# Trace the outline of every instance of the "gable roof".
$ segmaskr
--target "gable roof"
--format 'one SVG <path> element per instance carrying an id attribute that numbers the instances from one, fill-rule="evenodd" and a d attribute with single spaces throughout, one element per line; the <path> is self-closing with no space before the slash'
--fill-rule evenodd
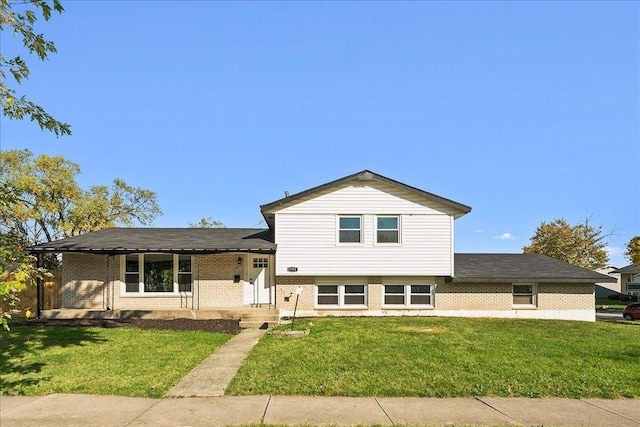
<path id="1" fill-rule="evenodd" d="M 249 228 L 108 228 L 47 243 L 40 244 L 27 249 L 32 253 L 63 252 L 95 253 L 102 254 L 119 254 L 149 252 L 203 254 L 233 252 L 275 253 L 276 247 L 270 230 Z"/>
<path id="2" fill-rule="evenodd" d="M 375 180 L 386 184 L 409 192 L 454 209 L 460 212 L 456 217 L 457 218 L 471 211 L 471 207 L 419 189 L 383 176 L 367 170 L 366 170 L 329 182 L 277 200 L 260 206 L 261 211 L 268 223 L 271 223 L 270 219 L 267 214 L 279 209 L 296 204 L 308 197 L 334 187 L 353 181 L 370 181 Z"/>
<path id="3" fill-rule="evenodd" d="M 612 273 L 629 274 L 631 274 L 640 273 L 640 265 L 632 264 L 612 271 Z"/>
<path id="4" fill-rule="evenodd" d="M 578 283 L 593 283 L 616 282 L 615 278 L 588 269 L 575 266 L 549 257 L 541 254 L 486 254 L 460 253 L 454 255 L 454 266 L 455 276 L 449 279 L 450 282 L 551 282 Z"/>

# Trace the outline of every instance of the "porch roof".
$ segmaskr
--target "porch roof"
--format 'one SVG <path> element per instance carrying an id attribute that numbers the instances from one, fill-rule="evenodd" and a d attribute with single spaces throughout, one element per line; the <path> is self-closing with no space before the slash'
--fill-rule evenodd
<path id="1" fill-rule="evenodd" d="M 549 257 L 541 254 L 499 254 L 455 253 L 454 258 L 454 266 L 455 276 L 446 280 L 452 282 L 492 282 L 496 283 L 511 282 L 515 283 L 530 282 L 592 283 L 617 282 L 615 278 L 588 269 L 575 266 Z"/>
<path id="2" fill-rule="evenodd" d="M 206 254 L 234 252 L 265 253 L 275 253 L 276 249 L 271 232 L 267 229 L 241 228 L 109 228 L 34 246 L 27 249 L 33 254 L 42 253 L 62 253 L 66 252 L 108 254 L 112 255 L 119 254 L 151 252 L 162 253 Z"/>

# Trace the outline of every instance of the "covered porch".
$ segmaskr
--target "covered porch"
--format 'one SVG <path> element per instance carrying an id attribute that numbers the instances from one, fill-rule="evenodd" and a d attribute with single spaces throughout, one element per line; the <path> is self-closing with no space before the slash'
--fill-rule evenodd
<path id="1" fill-rule="evenodd" d="M 32 247 L 28 250 L 37 256 L 47 253 L 62 254 L 62 303 L 60 309 L 44 311 L 39 300 L 37 317 L 58 318 L 80 318 L 86 316 L 121 318 L 129 316 L 160 318 L 243 318 L 254 316 L 262 309 L 270 310 L 275 307 L 274 245 L 269 229 L 204 229 L 200 228 L 178 229 L 139 229 L 111 228 Z"/>

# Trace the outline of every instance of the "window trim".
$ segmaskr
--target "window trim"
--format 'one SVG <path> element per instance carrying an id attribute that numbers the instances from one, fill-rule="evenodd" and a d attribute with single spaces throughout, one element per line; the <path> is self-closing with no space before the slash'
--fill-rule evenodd
<path id="1" fill-rule="evenodd" d="M 435 284 L 433 281 L 417 280 L 410 280 L 399 280 L 387 281 L 383 283 L 382 296 L 382 308 L 389 309 L 431 309 L 435 307 L 434 298 L 435 300 Z M 388 304 L 385 302 L 387 293 L 386 292 L 386 286 L 404 286 L 404 304 Z M 430 304 L 411 304 L 411 295 L 427 295 L 425 294 L 416 294 L 412 293 L 412 286 L 429 286 L 429 292 Z"/>
<path id="2" fill-rule="evenodd" d="M 538 304 L 538 294 L 537 283 L 529 282 L 520 282 L 516 283 L 512 283 L 511 292 L 511 300 L 512 308 L 516 309 L 525 308 L 531 309 L 532 308 L 537 308 Z M 515 296 L 531 296 L 531 303 L 520 304 L 513 301 Z M 515 286 L 531 286 L 531 292 L 515 292 Z"/>
<path id="3" fill-rule="evenodd" d="M 194 283 L 193 278 L 193 256 L 181 254 L 171 254 L 151 252 L 146 253 L 133 253 L 120 256 L 120 296 L 123 297 L 172 297 L 177 296 L 192 295 Z M 170 292 L 146 292 L 144 289 L 144 259 L 145 255 L 171 255 L 173 263 L 173 290 Z M 138 292 L 127 292 L 126 285 L 126 274 L 135 274 L 126 272 L 126 256 L 138 256 Z M 180 291 L 179 275 L 191 275 L 191 291 Z M 179 271 L 179 261 L 181 256 L 190 256 L 190 272 Z"/>
<path id="4" fill-rule="evenodd" d="M 337 228 L 336 237 L 336 244 L 338 245 L 355 246 L 364 245 L 364 220 L 363 215 L 351 214 L 338 214 L 336 221 L 336 230 Z M 340 235 L 341 231 L 353 231 L 357 229 L 342 229 L 339 221 L 343 218 L 357 218 L 359 221 L 359 242 L 342 242 L 340 239 Z"/>
<path id="5" fill-rule="evenodd" d="M 382 215 L 374 215 L 374 229 L 375 245 L 388 246 L 400 246 L 402 241 L 401 236 L 402 235 L 401 230 L 401 215 L 389 214 Z M 397 229 L 378 229 L 378 218 L 397 218 Z M 378 242 L 378 231 L 397 231 L 397 242 Z"/>
<path id="6" fill-rule="evenodd" d="M 314 308 L 322 310 L 325 309 L 368 309 L 368 284 L 364 281 L 337 280 L 333 281 L 328 280 L 324 280 L 315 283 L 314 290 Z M 338 303 L 337 305 L 331 304 L 318 304 L 318 295 L 329 295 L 327 294 L 319 294 L 319 286 L 337 286 Z M 346 304 L 344 298 L 349 295 L 363 295 L 364 304 Z M 345 293 L 345 286 L 363 286 L 363 293 Z"/>

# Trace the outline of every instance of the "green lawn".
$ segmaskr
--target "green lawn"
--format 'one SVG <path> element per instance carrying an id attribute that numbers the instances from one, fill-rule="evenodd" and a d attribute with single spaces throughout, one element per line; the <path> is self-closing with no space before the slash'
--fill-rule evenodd
<path id="1" fill-rule="evenodd" d="M 628 301 L 618 301 L 610 300 L 607 298 L 596 298 L 595 309 L 599 309 L 604 307 L 612 309 L 620 309 L 620 310 L 624 309 L 628 305 L 632 303 Z"/>
<path id="2" fill-rule="evenodd" d="M 0 395 L 40 395 L 52 393 L 75 393 L 154 397 L 160 397 L 175 383 L 215 349 L 232 337 L 231 335 L 200 332 L 181 332 L 131 328 L 41 327 L 27 327 L 13 326 L 10 332 L 0 330 Z"/>
<path id="3" fill-rule="evenodd" d="M 236 395 L 254 394 L 360 396 L 418 396 L 451 397 L 459 396 L 594 397 L 611 398 L 640 396 L 640 323 L 580 322 L 533 320 L 426 318 L 326 318 L 296 321 L 296 329 L 310 328 L 310 334 L 299 339 L 267 334 L 256 346 L 227 390 L 227 394 Z"/>

